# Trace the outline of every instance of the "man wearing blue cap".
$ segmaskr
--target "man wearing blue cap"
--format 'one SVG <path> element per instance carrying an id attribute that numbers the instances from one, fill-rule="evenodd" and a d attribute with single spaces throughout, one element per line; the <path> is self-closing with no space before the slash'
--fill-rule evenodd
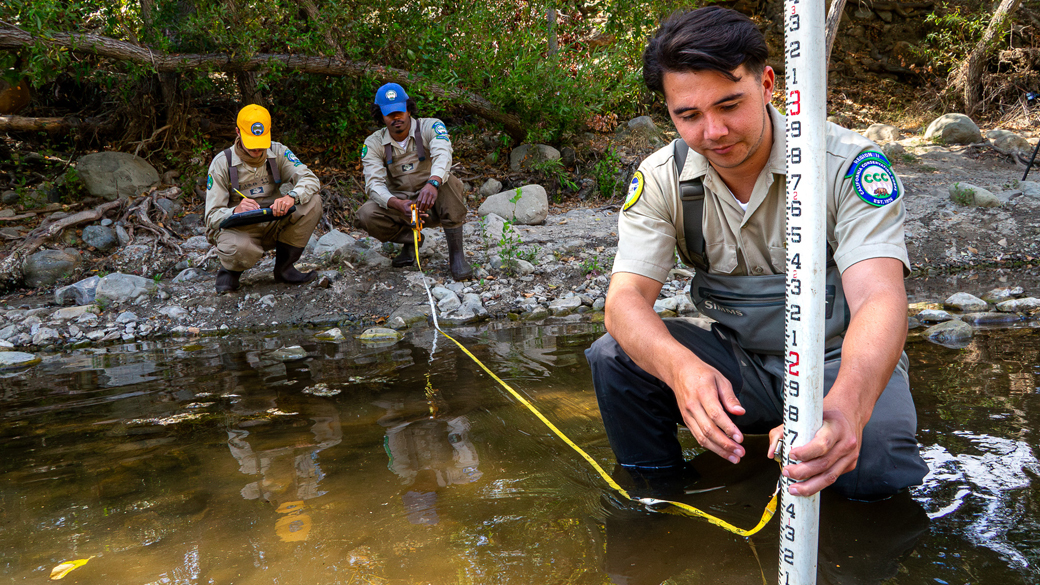
<path id="1" fill-rule="evenodd" d="M 411 205 L 415 205 L 422 214 L 424 223 L 431 226 L 441 225 L 444 229 L 448 247 L 450 271 L 455 280 L 472 279 L 472 270 L 463 254 L 463 227 L 467 213 L 461 181 L 449 174 L 452 161 L 452 145 L 445 126 L 439 119 L 418 117 L 415 103 L 397 83 L 388 83 L 379 88 L 371 108 L 372 117 L 385 127 L 370 135 L 365 141 L 362 153 L 366 192 L 370 198 L 356 213 L 355 225 L 382 242 L 393 242 L 405 245 L 391 263 L 396 267 L 407 267 L 416 263 L 411 224 Z"/>

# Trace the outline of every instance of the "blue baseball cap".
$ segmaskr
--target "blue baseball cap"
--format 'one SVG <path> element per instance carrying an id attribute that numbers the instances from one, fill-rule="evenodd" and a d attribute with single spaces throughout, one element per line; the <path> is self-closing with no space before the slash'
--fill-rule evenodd
<path id="1" fill-rule="evenodd" d="M 407 104 L 408 96 L 402 86 L 396 83 L 389 83 L 378 88 L 374 103 L 379 106 L 383 115 L 386 116 L 394 112 L 403 112 L 407 111 Z"/>

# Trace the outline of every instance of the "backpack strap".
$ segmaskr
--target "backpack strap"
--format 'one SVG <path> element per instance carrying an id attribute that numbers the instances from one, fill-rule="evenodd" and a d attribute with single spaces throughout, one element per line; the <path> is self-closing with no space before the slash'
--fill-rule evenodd
<path id="1" fill-rule="evenodd" d="M 706 271 L 708 267 L 708 260 L 705 250 L 705 241 L 703 236 L 702 223 L 705 195 L 702 178 L 698 177 L 679 182 L 679 192 L 683 210 L 683 229 L 686 245 L 687 255 L 697 269 Z M 689 146 L 680 138 L 674 142 L 674 159 L 677 170 L 677 175 L 681 175 L 689 152 Z"/>

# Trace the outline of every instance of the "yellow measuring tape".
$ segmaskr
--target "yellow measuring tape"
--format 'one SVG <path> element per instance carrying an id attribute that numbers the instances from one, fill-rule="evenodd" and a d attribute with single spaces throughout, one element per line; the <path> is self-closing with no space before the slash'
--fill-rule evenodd
<path id="1" fill-rule="evenodd" d="M 704 519 L 710 523 L 734 534 L 745 537 L 752 536 L 761 530 L 774 515 L 777 505 L 778 490 L 774 492 L 757 525 L 750 529 L 742 529 L 697 508 L 681 502 L 651 498 L 637 498 L 632 496 L 613 479 L 595 460 L 569 438 L 540 412 L 534 405 L 493 372 L 459 342 L 442 330 L 437 322 L 436 310 L 429 287 L 423 273 L 423 280 L 430 302 L 435 329 L 452 342 L 539 419 L 555 434 L 587 461 L 611 488 L 629 500 L 646 506 L 648 510 L 682 515 Z M 412 224 L 416 263 L 422 275 L 422 270 L 419 261 L 419 230 L 422 224 L 416 221 Z M 413 219 L 418 217 L 413 204 Z"/>

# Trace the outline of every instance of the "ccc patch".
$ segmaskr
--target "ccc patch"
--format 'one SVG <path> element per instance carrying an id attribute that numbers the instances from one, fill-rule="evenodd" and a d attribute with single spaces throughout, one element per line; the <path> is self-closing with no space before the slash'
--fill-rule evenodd
<path id="1" fill-rule="evenodd" d="M 644 178 L 641 171 L 636 171 L 630 183 L 627 196 L 623 206 L 622 211 L 625 211 L 634 205 L 639 200 L 644 188 Z"/>
<path id="2" fill-rule="evenodd" d="M 899 184 L 888 160 L 882 153 L 875 151 L 869 151 L 861 154 L 854 159 L 846 178 L 852 178 L 857 195 L 865 202 L 876 207 L 880 207 L 890 204 L 901 196 Z"/>
<path id="3" fill-rule="evenodd" d="M 363 145 L 363 147 L 361 153 L 362 158 L 366 156 L 367 156 L 368 150 L 368 149 L 367 145 Z"/>
<path id="4" fill-rule="evenodd" d="M 207 189 L 212 189 L 214 181 L 212 175 L 208 175 L 207 182 Z"/>

